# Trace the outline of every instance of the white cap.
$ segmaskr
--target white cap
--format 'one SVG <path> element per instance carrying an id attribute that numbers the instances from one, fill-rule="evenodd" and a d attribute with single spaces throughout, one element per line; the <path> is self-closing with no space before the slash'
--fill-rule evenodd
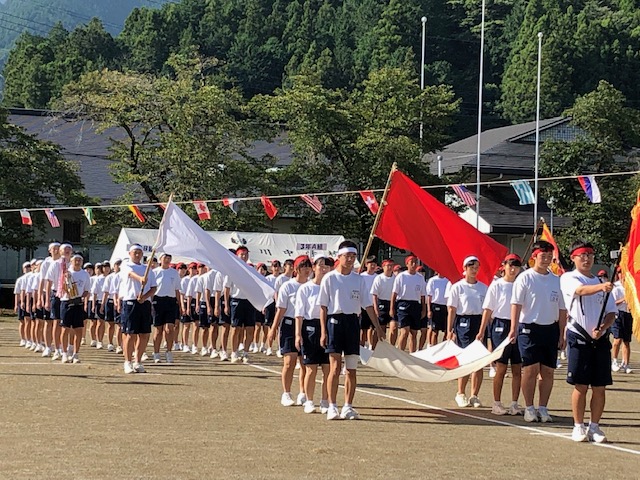
<path id="1" fill-rule="evenodd" d="M 48 247 L 48 251 L 49 250 L 54 247 L 58 246 L 58 248 L 61 244 L 58 242 L 51 242 Z"/>
<path id="2" fill-rule="evenodd" d="M 131 252 L 137 250 L 143 251 L 142 247 L 138 244 L 132 244 L 129 248 L 129 250 L 127 251 Z"/>
<path id="3" fill-rule="evenodd" d="M 23 263 L 22 268 L 30 267 L 31 265 L 32 264 L 28 261 L 27 261 Z"/>
<path id="4" fill-rule="evenodd" d="M 479 259 L 475 256 L 469 256 L 464 259 L 462 267 L 463 269 L 464 270 L 469 263 L 474 262 L 479 262 Z"/>
<path id="5" fill-rule="evenodd" d="M 32 265 L 36 264 L 37 260 L 38 259 L 34 258 L 30 261 L 31 266 Z"/>
<path id="6" fill-rule="evenodd" d="M 62 250 L 66 248 L 73 249 L 72 245 L 68 243 L 65 243 L 60 245 L 60 250 Z"/>

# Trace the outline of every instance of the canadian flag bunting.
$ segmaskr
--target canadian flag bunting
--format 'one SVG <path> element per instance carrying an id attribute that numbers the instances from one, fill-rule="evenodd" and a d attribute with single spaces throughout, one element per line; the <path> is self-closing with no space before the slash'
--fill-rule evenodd
<path id="1" fill-rule="evenodd" d="M 211 218 L 209 209 L 208 208 L 207 203 L 204 201 L 193 201 L 193 204 L 195 208 L 199 218 L 199 220 L 208 220 Z"/>
<path id="2" fill-rule="evenodd" d="M 266 215 L 268 216 L 270 220 L 274 219 L 278 212 L 278 210 L 275 206 L 267 196 L 263 195 L 262 197 L 261 195 L 261 203 L 262 203 L 265 210 Z"/>
<path id="3" fill-rule="evenodd" d="M 23 209 L 19 211 L 21 216 L 23 226 L 24 225 L 32 225 L 32 221 L 31 216 L 28 210 L 27 209 Z"/>
<path id="4" fill-rule="evenodd" d="M 374 216 L 377 214 L 379 209 L 379 205 L 373 192 L 371 191 L 365 190 L 359 192 L 363 200 L 370 210 Z"/>

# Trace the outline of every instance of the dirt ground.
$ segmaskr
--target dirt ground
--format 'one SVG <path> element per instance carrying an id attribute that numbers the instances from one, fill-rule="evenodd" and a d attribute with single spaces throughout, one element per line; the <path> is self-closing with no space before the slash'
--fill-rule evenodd
<path id="1" fill-rule="evenodd" d="M 363 366 L 358 372 L 359 390 L 354 401 L 362 420 L 328 422 L 322 414 L 305 415 L 300 407 L 280 407 L 279 358 L 251 355 L 251 365 L 237 365 L 183 353 L 175 353 L 175 365 L 147 365 L 148 374 L 123 375 L 121 356 L 87 347 L 81 351 L 81 365 L 54 363 L 18 346 L 17 321 L 4 317 L 0 322 L 0 479 L 308 479 L 387 479 L 460 478 L 483 479 L 638 478 L 640 474 L 640 374 L 615 374 L 613 387 L 608 390 L 607 406 L 602 425 L 611 443 L 600 445 L 571 442 L 570 388 L 564 381 L 565 368 L 558 369 L 550 406 L 555 424 L 528 424 L 520 417 L 495 417 L 488 407 L 459 409 L 454 405 L 455 384 L 420 384 L 390 378 Z M 491 404 L 490 382 L 486 375 L 480 398 L 487 405 Z M 511 384 L 506 380 L 503 397 L 506 401 Z M 636 360 L 640 353 L 634 345 Z"/>

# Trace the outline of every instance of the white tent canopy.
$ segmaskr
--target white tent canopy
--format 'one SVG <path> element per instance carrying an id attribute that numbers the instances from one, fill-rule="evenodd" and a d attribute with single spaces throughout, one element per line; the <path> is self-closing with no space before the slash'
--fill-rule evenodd
<path id="1" fill-rule="evenodd" d="M 344 236 L 334 235 L 276 234 L 272 233 L 222 231 L 206 232 L 219 243 L 225 247 L 235 249 L 242 245 L 246 246 L 249 250 L 249 261 L 255 264 L 262 262 L 268 264 L 275 259 L 282 261 L 288 258 L 294 258 L 299 255 L 307 254 L 312 257 L 320 255 L 336 258 L 339 244 L 344 240 Z M 140 244 L 146 255 L 150 253 L 157 237 L 158 229 L 146 229 L 122 228 L 110 259 L 111 263 L 118 259 L 128 258 L 128 250 L 131 244 Z M 193 261 L 189 258 L 173 257 L 173 262 L 186 261 Z M 158 255 L 163 252 L 157 252 Z"/>

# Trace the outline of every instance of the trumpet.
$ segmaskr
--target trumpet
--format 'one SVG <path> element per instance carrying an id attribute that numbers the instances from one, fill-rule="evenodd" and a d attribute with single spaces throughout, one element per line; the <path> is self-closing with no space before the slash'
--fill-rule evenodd
<path id="1" fill-rule="evenodd" d="M 73 281 L 73 279 L 70 273 L 71 272 L 66 272 L 65 275 L 64 280 L 65 290 L 66 290 L 68 294 L 70 299 L 76 298 L 80 295 L 78 295 L 77 283 Z"/>

